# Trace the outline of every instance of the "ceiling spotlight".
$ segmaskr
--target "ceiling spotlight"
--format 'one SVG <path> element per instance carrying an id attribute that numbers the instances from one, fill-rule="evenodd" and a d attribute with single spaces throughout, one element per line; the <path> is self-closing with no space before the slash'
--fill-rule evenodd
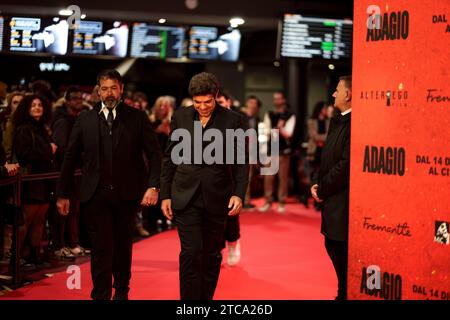
<path id="1" fill-rule="evenodd" d="M 198 5 L 199 5 L 198 0 L 185 0 L 185 5 L 188 9 L 192 10 L 196 9 Z"/>
<path id="2" fill-rule="evenodd" d="M 335 68 L 336 67 L 332 64 L 329 64 L 328 67 L 330 70 L 334 70 Z"/>
<path id="3" fill-rule="evenodd" d="M 85 19 L 86 18 L 86 14 L 82 14 L 80 17 L 81 19 Z"/>
<path id="4" fill-rule="evenodd" d="M 236 28 L 240 25 L 244 24 L 245 22 L 245 20 L 239 17 L 235 17 L 229 20 L 230 25 L 234 28 Z"/>
<path id="5" fill-rule="evenodd" d="M 166 19 L 162 18 L 157 21 L 161 24 L 164 24 L 166 21 Z"/>
<path id="6" fill-rule="evenodd" d="M 59 15 L 66 16 L 70 16 L 74 13 L 72 12 L 74 11 L 66 9 L 62 9 L 59 11 Z"/>
<path id="7" fill-rule="evenodd" d="M 278 61 L 274 61 L 274 63 L 273 63 L 275 67 L 280 67 L 280 62 Z"/>

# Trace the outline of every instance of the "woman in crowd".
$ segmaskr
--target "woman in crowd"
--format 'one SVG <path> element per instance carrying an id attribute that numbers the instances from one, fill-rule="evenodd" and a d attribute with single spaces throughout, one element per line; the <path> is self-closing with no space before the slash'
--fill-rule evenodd
<path id="1" fill-rule="evenodd" d="M 5 158 L 7 162 L 11 163 L 11 156 L 13 140 L 14 128 L 12 122 L 12 118 L 19 104 L 23 98 L 24 94 L 18 91 L 10 93 L 7 97 L 7 106 L 4 111 L 0 114 L 0 126 L 2 131 L 3 137 L 3 142 L 2 142 L 5 153 Z"/>
<path id="2" fill-rule="evenodd" d="M 165 150 L 166 144 L 168 140 L 170 133 L 170 124 L 172 116 L 176 106 L 176 99 L 171 96 L 161 96 L 156 99 L 154 106 L 151 111 L 149 118 L 153 128 L 157 136 L 159 144 L 160 144 L 161 150 Z M 162 230 L 164 223 L 169 229 L 171 226 L 171 221 L 165 218 L 161 210 L 161 206 L 159 202 L 156 206 L 150 208 L 149 214 L 154 217 L 156 221 L 158 231 Z"/>
<path id="3" fill-rule="evenodd" d="M 57 147 L 52 141 L 46 124 L 51 115 L 51 109 L 47 101 L 44 97 L 33 94 L 24 97 L 13 116 L 13 124 L 15 129 L 13 143 L 13 153 L 21 167 L 27 174 L 44 173 L 52 171 L 53 160 Z M 45 225 L 47 211 L 49 206 L 51 187 L 48 181 L 44 180 L 36 181 L 24 182 L 22 186 L 22 211 L 24 219 L 24 224 L 20 229 L 19 251 L 24 248 L 24 243 L 27 238 L 30 248 L 28 262 L 37 265 L 43 264 L 40 256 L 41 242 Z"/>

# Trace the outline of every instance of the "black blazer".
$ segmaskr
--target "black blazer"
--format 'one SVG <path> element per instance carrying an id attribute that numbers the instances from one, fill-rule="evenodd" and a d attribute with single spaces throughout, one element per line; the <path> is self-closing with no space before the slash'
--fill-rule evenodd
<path id="1" fill-rule="evenodd" d="M 333 240 L 344 241 L 348 241 L 349 191 L 350 159 L 350 139 L 351 113 L 344 115 L 338 114 L 331 120 L 330 127 L 324 147 L 322 151 L 318 184 L 319 186 L 317 194 L 320 199 L 324 200 L 322 212 L 322 221 L 321 232 L 328 238 Z"/>
<path id="2" fill-rule="evenodd" d="M 188 204 L 200 186 L 203 198 L 205 207 L 208 211 L 219 213 L 226 211 L 230 197 L 234 194 L 244 200 L 245 193 L 248 181 L 248 161 L 244 164 L 213 164 L 209 165 L 205 164 L 194 164 L 191 158 L 191 164 L 174 164 L 171 158 L 172 149 L 180 142 L 172 140 L 174 130 L 179 129 L 185 129 L 189 131 L 191 137 L 192 146 L 194 140 L 194 123 L 198 114 L 196 110 L 192 106 L 179 109 L 174 113 L 171 124 L 171 134 L 164 154 L 161 178 L 161 199 L 172 199 L 172 208 L 176 210 L 183 210 Z M 246 129 L 244 118 L 238 113 L 216 105 L 209 123 L 203 130 L 203 132 L 209 129 L 218 129 L 222 134 L 224 138 L 223 148 L 226 148 L 225 137 L 226 129 Z M 191 155 L 194 156 L 194 151 L 191 145 Z M 235 154 L 237 154 L 237 144 L 235 144 Z M 225 150 L 222 154 L 226 155 Z"/>
<path id="3" fill-rule="evenodd" d="M 159 181 L 161 161 L 161 150 L 148 118 L 145 113 L 127 106 L 122 103 L 116 107 L 117 135 L 113 145 L 113 180 L 118 189 L 120 197 L 124 200 L 137 200 L 141 198 L 148 187 L 159 187 Z M 68 146 L 65 153 L 56 195 L 62 198 L 69 198 L 73 190 L 71 181 L 78 159 L 81 155 L 82 167 L 82 173 L 80 199 L 84 203 L 92 197 L 98 186 L 100 175 L 100 157 L 99 130 L 100 118 L 99 114 L 101 105 L 97 105 L 94 109 L 82 112 L 78 117 L 72 130 Z M 150 174 L 148 174 L 144 161 L 143 152 L 149 161 Z"/>
<path id="4" fill-rule="evenodd" d="M 5 177 L 9 176 L 8 175 L 7 169 L 5 167 L 6 162 L 5 160 L 6 158 L 4 149 L 2 143 L 2 132 L 0 129 L 0 178 Z"/>
<path id="5" fill-rule="evenodd" d="M 53 157 L 51 143 L 52 141 L 43 123 L 39 123 L 33 120 L 30 120 L 17 126 L 14 135 L 13 150 L 22 169 L 26 169 L 26 173 L 30 174 L 45 173 L 52 171 L 53 167 Z M 49 180 L 41 180 L 37 181 L 32 181 L 24 183 L 22 190 L 22 201 L 27 204 L 36 203 L 46 203 L 50 201 L 51 189 L 51 184 Z"/>

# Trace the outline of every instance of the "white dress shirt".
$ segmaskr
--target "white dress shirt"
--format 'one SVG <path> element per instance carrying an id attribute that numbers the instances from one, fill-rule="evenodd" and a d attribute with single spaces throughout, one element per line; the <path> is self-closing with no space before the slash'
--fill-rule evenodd
<path id="1" fill-rule="evenodd" d="M 342 117 L 343 116 L 351 112 L 352 110 L 352 108 L 349 109 L 341 113 Z"/>
<path id="2" fill-rule="evenodd" d="M 109 110 L 102 101 L 102 107 L 99 113 L 99 115 L 102 111 L 105 117 L 106 120 L 107 118 L 107 117 L 110 111 Z M 114 108 L 112 109 L 113 115 L 113 119 L 117 118 L 116 117 L 116 108 Z"/>

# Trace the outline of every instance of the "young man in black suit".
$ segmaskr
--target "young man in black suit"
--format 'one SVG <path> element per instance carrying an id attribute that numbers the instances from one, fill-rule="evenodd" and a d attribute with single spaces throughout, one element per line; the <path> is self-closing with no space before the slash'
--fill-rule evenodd
<path id="1" fill-rule="evenodd" d="M 237 113 L 217 105 L 215 100 L 219 90 L 219 84 L 215 76 L 209 73 L 199 73 L 192 78 L 189 85 L 189 92 L 193 99 L 194 106 L 179 109 L 175 112 L 171 124 L 171 135 L 163 159 L 161 179 L 161 195 L 163 212 L 168 219 L 175 219 L 181 244 L 180 263 L 180 296 L 182 300 L 193 299 L 212 300 L 218 279 L 222 257 L 223 240 L 225 225 L 228 216 L 239 214 L 246 191 L 248 176 L 248 164 L 235 161 L 228 164 L 224 161 L 205 162 L 204 156 L 210 143 L 203 141 L 203 137 L 214 131 L 224 137 L 218 148 L 223 148 L 223 155 L 232 150 L 225 150 L 233 142 L 225 140 L 227 128 L 235 130 L 245 128 L 242 117 Z M 179 135 L 188 134 L 183 139 L 189 140 L 181 156 L 177 155 Z M 234 156 L 245 147 L 245 141 L 233 145 Z M 200 139 L 200 146 L 194 144 Z"/>
<path id="2" fill-rule="evenodd" d="M 340 80 L 333 95 L 335 99 L 334 106 L 338 111 L 331 121 L 329 131 L 322 151 L 318 182 L 311 187 L 311 191 L 312 195 L 317 202 L 323 202 L 321 231 L 325 238 L 325 246 L 328 254 L 331 259 L 337 275 L 338 281 L 338 295 L 335 300 L 347 300 L 347 294 L 348 237 L 349 193 L 350 159 L 350 135 L 352 102 L 352 81 L 351 76 L 343 76 Z"/>
<path id="3" fill-rule="evenodd" d="M 148 206 L 156 204 L 158 199 L 161 158 L 161 150 L 148 118 L 145 113 L 122 104 L 123 83 L 121 76 L 116 70 L 107 70 L 98 75 L 97 82 L 101 103 L 89 111 L 82 112 L 75 122 L 65 154 L 57 191 L 57 208 L 61 214 L 66 215 L 69 211 L 69 199 L 73 191 L 72 178 L 79 156 L 82 161 L 82 175 L 80 199 L 87 223 L 88 231 L 92 243 L 91 272 L 94 287 L 91 293 L 93 299 L 110 300 L 112 292 L 112 276 L 114 281 L 115 294 L 113 298 L 119 300 L 128 300 L 129 282 L 131 277 L 132 237 L 135 213 L 140 205 Z M 148 158 L 150 171 L 148 176 L 143 154 Z"/>

